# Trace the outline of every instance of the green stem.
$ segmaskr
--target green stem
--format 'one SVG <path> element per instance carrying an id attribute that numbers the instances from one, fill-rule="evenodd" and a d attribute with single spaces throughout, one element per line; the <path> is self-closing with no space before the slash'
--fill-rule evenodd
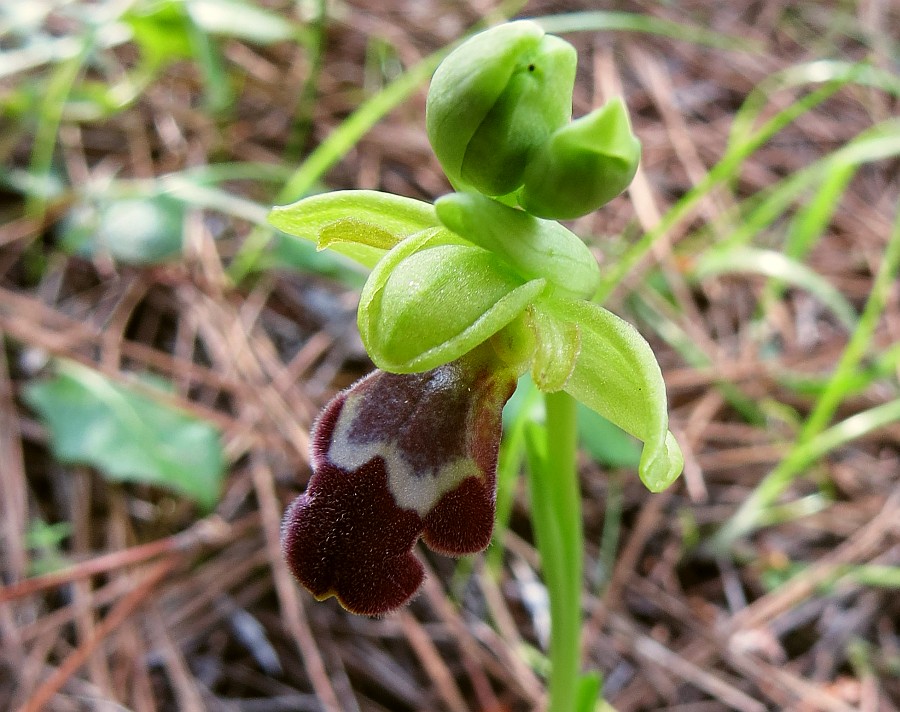
<path id="1" fill-rule="evenodd" d="M 529 476 L 533 523 L 549 598 L 551 618 L 550 647 L 549 712 L 574 712 L 579 683 L 581 636 L 581 596 L 583 540 L 580 493 L 576 468 L 577 445 L 576 401 L 564 392 L 545 394 L 546 426 L 542 429 L 534 428 L 529 439 Z"/>

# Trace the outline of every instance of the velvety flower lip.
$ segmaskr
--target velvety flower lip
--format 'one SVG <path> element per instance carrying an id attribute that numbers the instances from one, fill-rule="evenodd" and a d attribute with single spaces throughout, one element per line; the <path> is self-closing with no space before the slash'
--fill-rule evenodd
<path id="1" fill-rule="evenodd" d="M 306 492 L 294 500 L 286 512 L 282 529 L 282 545 L 290 568 L 299 581 L 319 600 L 334 595 L 350 612 L 378 616 L 402 606 L 418 589 L 424 577 L 423 567 L 411 551 L 419 536 L 436 552 L 457 556 L 483 550 L 490 541 L 494 518 L 496 465 L 501 431 L 501 409 L 515 388 L 516 374 L 473 352 L 464 358 L 425 372 L 402 375 L 376 371 L 333 398 L 312 429 L 312 476 Z"/>

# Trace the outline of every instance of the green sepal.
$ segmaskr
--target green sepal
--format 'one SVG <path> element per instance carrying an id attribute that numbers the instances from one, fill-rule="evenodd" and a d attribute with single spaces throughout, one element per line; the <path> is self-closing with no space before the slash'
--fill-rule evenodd
<path id="1" fill-rule="evenodd" d="M 439 198 L 435 205 L 437 216 L 444 225 L 471 242 L 494 253 L 511 266 L 526 280 L 544 278 L 563 296 L 586 299 L 592 297 L 601 282 L 598 264 L 587 246 L 573 233 L 555 221 L 543 220 L 475 193 L 454 193 Z"/>
<path id="2" fill-rule="evenodd" d="M 289 205 L 274 207 L 268 217 L 270 224 L 288 234 L 315 242 L 318 249 L 328 248 L 371 268 L 393 247 L 408 236 L 439 225 L 433 206 L 422 201 L 372 190 L 347 190 L 321 194 L 308 197 Z"/>
<path id="3" fill-rule="evenodd" d="M 633 179 L 640 160 L 641 144 L 632 131 L 626 107 L 618 96 L 593 112 L 557 130 L 533 157 L 524 173 L 524 184 L 518 195 L 519 203 L 529 212 L 544 218 L 561 219 L 574 219 L 594 211 L 624 191 Z"/>
<path id="4" fill-rule="evenodd" d="M 675 480 L 683 469 L 683 456 L 674 436 L 669 432 L 666 392 L 660 368 L 650 347 L 634 327 L 610 312 L 590 302 L 544 296 L 539 303 L 541 308 L 561 321 L 576 323 L 580 331 L 581 347 L 574 369 L 563 390 L 644 443 L 639 466 L 639 474 L 646 487 L 654 493 L 663 490 Z"/>
<path id="5" fill-rule="evenodd" d="M 358 313 L 358 325 L 362 340 L 373 362 L 383 370 L 396 373 L 410 373 L 428 370 L 457 359 L 499 331 L 517 317 L 545 289 L 546 281 L 539 279 L 526 282 L 487 251 L 464 242 L 445 230 L 431 230 L 409 238 L 390 251 L 371 273 L 362 291 Z"/>
<path id="6" fill-rule="evenodd" d="M 431 82 L 426 107 L 426 127 L 430 142 L 442 166 L 454 185 L 467 185 L 488 195 L 505 195 L 520 186 L 528 157 L 543 144 L 552 132 L 570 120 L 577 55 L 574 48 L 562 39 L 547 34 L 533 21 L 518 21 L 495 27 L 472 37 L 451 53 L 439 66 Z"/>

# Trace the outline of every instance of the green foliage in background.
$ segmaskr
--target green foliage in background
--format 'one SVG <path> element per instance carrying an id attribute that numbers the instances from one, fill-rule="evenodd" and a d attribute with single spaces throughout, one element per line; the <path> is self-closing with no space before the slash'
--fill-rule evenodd
<path id="1" fill-rule="evenodd" d="M 61 461 L 93 466 L 110 481 L 125 481 L 159 486 L 189 497 L 205 510 L 211 509 L 218 500 L 225 470 L 220 434 L 214 426 L 194 416 L 176 409 L 153 393 L 165 384 L 157 379 L 143 379 L 147 387 L 140 390 L 114 383 L 100 373 L 72 362 L 57 363 L 56 375 L 48 379 L 31 382 L 23 392 L 23 398 L 41 417 L 49 429 L 50 443 L 54 456 Z"/>

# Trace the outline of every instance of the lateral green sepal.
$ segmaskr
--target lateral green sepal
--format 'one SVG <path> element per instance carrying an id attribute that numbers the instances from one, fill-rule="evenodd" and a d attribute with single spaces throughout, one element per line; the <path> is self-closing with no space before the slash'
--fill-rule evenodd
<path id="1" fill-rule="evenodd" d="M 544 295 L 540 302 L 541 307 L 561 321 L 575 323 L 579 328 L 581 347 L 575 366 L 564 390 L 577 399 L 644 443 L 638 473 L 647 488 L 654 492 L 662 491 L 676 479 L 683 469 L 683 456 L 674 436 L 668 430 L 667 398 L 660 368 L 650 347 L 634 327 L 615 315 L 593 303 Z"/>

